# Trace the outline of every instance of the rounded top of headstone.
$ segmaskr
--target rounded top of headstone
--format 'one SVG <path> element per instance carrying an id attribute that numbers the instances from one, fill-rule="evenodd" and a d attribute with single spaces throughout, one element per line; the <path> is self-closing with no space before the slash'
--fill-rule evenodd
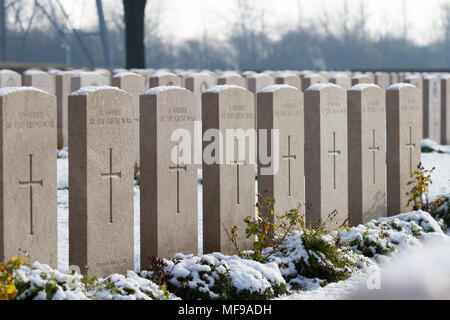
<path id="1" fill-rule="evenodd" d="M 87 71 L 89 72 L 84 71 L 80 71 L 75 73 L 74 73 L 73 77 L 78 77 L 76 78 L 80 77 L 91 76 L 96 76 L 101 77 L 102 75 L 100 73 L 92 71 Z"/>
<path id="2" fill-rule="evenodd" d="M 248 90 L 240 86 L 234 85 L 218 85 L 214 86 L 203 92 L 206 93 L 221 93 L 221 92 L 234 89 L 238 89 L 244 91 L 248 91 Z"/>
<path id="3" fill-rule="evenodd" d="M 378 85 L 371 83 L 361 83 L 363 84 L 358 84 L 353 86 L 349 89 L 347 90 L 352 91 L 362 91 L 369 88 L 374 88 L 381 89 Z"/>
<path id="4" fill-rule="evenodd" d="M 0 72 L 0 74 L 14 74 L 18 75 L 20 74 L 12 70 L 6 69 L 1 69 Z"/>
<path id="5" fill-rule="evenodd" d="M 298 75 L 291 71 L 284 71 L 280 72 L 277 76 L 277 78 L 295 77 L 298 77 Z"/>
<path id="6" fill-rule="evenodd" d="M 370 79 L 370 76 L 366 74 L 354 74 L 352 77 L 352 79 Z"/>
<path id="7" fill-rule="evenodd" d="M 134 72 L 126 71 L 122 71 L 124 72 L 120 72 L 113 75 L 113 78 L 132 77 L 136 77 L 144 79 L 140 74 Z"/>
<path id="8" fill-rule="evenodd" d="M 7 95 L 10 94 L 27 91 L 30 92 L 37 92 L 49 95 L 48 93 L 42 90 L 32 87 L 27 87 L 21 86 L 23 87 L 5 87 L 0 89 L 0 96 L 2 97 Z"/>
<path id="9" fill-rule="evenodd" d="M 264 88 L 259 91 L 261 93 L 271 93 L 275 92 L 279 90 L 286 89 L 292 89 L 297 90 L 299 89 L 295 87 L 287 84 L 274 84 L 276 85 L 271 85 Z"/>
<path id="10" fill-rule="evenodd" d="M 240 77 L 242 76 L 238 73 L 234 71 L 225 71 L 225 72 L 221 74 L 219 78 L 221 79 L 231 77 Z"/>
<path id="11" fill-rule="evenodd" d="M 41 70 L 31 69 L 30 70 L 26 70 L 23 74 L 26 76 L 30 76 L 39 74 L 40 75 L 44 74 L 48 74 L 48 73 Z"/>
<path id="12" fill-rule="evenodd" d="M 159 70 L 155 72 L 151 77 L 152 78 L 156 78 L 164 76 L 169 76 L 167 75 L 174 76 L 176 77 L 177 75 L 169 71 L 165 70 Z"/>
<path id="13" fill-rule="evenodd" d="M 272 77 L 267 73 L 257 73 L 252 75 L 248 78 L 250 79 L 265 78 L 272 79 Z"/>
<path id="14" fill-rule="evenodd" d="M 320 77 L 320 78 L 324 78 L 321 74 L 315 73 L 307 73 L 309 74 L 305 74 L 304 78 L 306 79 Z"/>
<path id="15" fill-rule="evenodd" d="M 417 88 L 413 85 L 408 83 L 395 83 L 388 87 L 387 90 L 400 90 L 404 88 Z"/>
<path id="16" fill-rule="evenodd" d="M 186 77 L 186 79 L 191 78 L 200 77 L 200 76 L 213 78 L 215 77 L 208 72 L 204 71 L 201 72 L 199 72 L 189 73 Z"/>
<path id="17" fill-rule="evenodd" d="M 329 88 L 337 88 L 341 90 L 343 90 L 341 87 L 335 84 L 331 83 L 317 83 L 312 85 L 305 91 L 321 91 L 322 89 Z"/>
<path id="18" fill-rule="evenodd" d="M 170 91 L 175 90 L 190 91 L 185 88 L 178 86 L 161 86 L 157 87 L 151 88 L 145 91 L 142 95 L 157 95 L 162 92 Z"/>
<path id="19" fill-rule="evenodd" d="M 71 96 L 77 96 L 88 95 L 92 93 L 94 93 L 98 91 L 109 90 L 121 92 L 127 94 L 125 91 L 116 87 L 108 86 L 86 86 L 88 87 L 83 87 L 76 91 L 71 94 Z"/>
<path id="20" fill-rule="evenodd" d="M 61 71 L 56 74 L 57 76 L 72 75 L 78 74 L 81 71 L 77 70 L 70 70 L 66 71 Z"/>
<path id="21" fill-rule="evenodd" d="M 442 80 L 450 80 L 450 74 L 443 74 L 441 77 Z"/>
<path id="22" fill-rule="evenodd" d="M 406 76 L 405 79 L 406 80 L 410 80 L 419 79 L 423 78 L 419 75 L 417 75 L 413 74 L 413 75 Z"/>
<path id="23" fill-rule="evenodd" d="M 439 78 L 438 75 L 434 74 L 429 74 L 425 75 L 423 79 L 426 80 L 435 80 Z"/>

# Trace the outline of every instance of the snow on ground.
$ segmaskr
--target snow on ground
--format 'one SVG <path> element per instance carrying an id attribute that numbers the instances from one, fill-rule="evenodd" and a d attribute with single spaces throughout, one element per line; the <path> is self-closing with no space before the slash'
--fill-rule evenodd
<path id="1" fill-rule="evenodd" d="M 68 249 L 69 245 L 68 230 L 68 154 L 67 150 L 61 150 L 58 155 L 58 224 L 58 252 L 59 260 L 58 269 L 64 273 L 68 268 Z M 436 196 L 450 193 L 450 146 L 439 146 L 430 142 L 425 139 L 425 146 L 431 145 L 432 148 L 441 152 L 427 153 L 422 154 L 422 161 L 425 168 L 428 169 L 436 168 L 432 176 L 433 183 L 430 188 L 430 197 L 435 198 Z M 371 271 L 369 267 L 369 270 L 359 271 L 347 280 L 336 283 L 332 283 L 323 288 L 319 287 L 315 289 L 288 296 L 281 298 L 288 299 L 345 299 L 351 297 L 355 290 L 360 290 L 367 287 L 366 284 Z M 135 271 L 139 272 L 140 259 L 139 255 L 140 247 L 139 213 L 140 209 L 140 202 L 139 204 L 140 193 L 139 186 L 134 186 L 135 230 Z M 198 193 L 199 199 L 199 253 L 202 254 L 202 239 L 203 235 L 202 228 L 202 185 L 199 183 Z M 391 261 L 391 258 L 384 262 L 380 261 L 379 267 L 389 270 L 391 264 L 400 263 Z M 199 170 L 199 182 L 201 181 L 201 173 Z"/>

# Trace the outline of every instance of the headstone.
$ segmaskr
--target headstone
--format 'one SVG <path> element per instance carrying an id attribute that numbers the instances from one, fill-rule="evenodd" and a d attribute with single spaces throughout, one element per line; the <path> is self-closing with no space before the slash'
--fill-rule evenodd
<path id="1" fill-rule="evenodd" d="M 227 236 L 225 228 L 230 232 L 233 226 L 237 226 L 241 231 L 245 231 L 244 217 L 253 216 L 255 210 L 255 165 L 249 155 L 256 147 L 250 143 L 246 145 L 246 141 L 254 142 L 254 139 L 238 139 L 226 133 L 227 129 L 235 130 L 240 129 L 244 131 L 254 128 L 254 98 L 252 93 L 240 86 L 215 86 L 203 94 L 202 101 L 203 134 L 204 138 L 203 148 L 203 253 L 219 252 L 226 254 L 236 254 L 236 250 Z M 252 248 L 253 240 L 241 236 L 238 240 L 238 246 L 243 250 Z M 220 141 L 222 140 L 209 129 L 219 130 L 223 138 L 224 146 Z"/>
<path id="2" fill-rule="evenodd" d="M 148 268 L 151 257 L 172 258 L 179 252 L 186 254 L 197 254 L 198 246 L 197 175 L 197 168 L 193 162 L 193 144 L 191 138 L 194 138 L 194 122 L 197 118 L 196 113 L 197 108 L 195 95 L 186 89 L 174 86 L 153 88 L 141 95 L 140 105 L 141 125 L 140 130 L 141 142 L 141 218 L 140 223 L 141 233 L 141 269 Z M 180 137 L 172 140 L 172 134 L 178 130 L 183 130 L 190 135 L 188 141 Z"/>
<path id="3" fill-rule="evenodd" d="M 135 144 L 135 162 L 139 167 L 139 117 L 139 97 L 145 90 L 145 79 L 140 75 L 135 73 L 129 72 L 119 73 L 114 75 L 112 79 L 112 86 L 117 87 L 123 90 L 129 94 L 133 97 L 133 117 L 134 125 L 133 132 Z"/>
<path id="4" fill-rule="evenodd" d="M 134 164 L 133 117 L 133 98 L 120 88 L 104 87 L 85 87 L 69 95 L 69 260 L 69 264 L 79 266 L 81 270 L 89 275 L 104 276 L 116 273 L 124 273 L 129 270 L 134 270 L 134 219 L 133 198 Z"/>
<path id="5" fill-rule="evenodd" d="M 443 76 L 441 80 L 441 143 L 446 145 L 450 145 L 450 74 L 446 74 L 448 75 Z"/>
<path id="6" fill-rule="evenodd" d="M 79 71 L 63 71 L 59 72 L 56 76 L 55 83 L 56 87 L 57 107 L 57 119 L 58 133 L 57 144 L 58 150 L 68 146 L 68 97 L 71 92 L 71 80 L 73 76 L 79 73 Z"/>
<path id="7" fill-rule="evenodd" d="M 423 137 L 428 138 L 440 144 L 441 142 L 441 81 L 437 76 L 433 75 L 429 75 L 424 78 L 423 85 Z"/>
<path id="8" fill-rule="evenodd" d="M 399 81 L 398 73 L 394 72 L 391 72 L 390 75 L 390 83 L 391 85 L 394 84 L 398 83 Z"/>
<path id="9" fill-rule="evenodd" d="M 256 111 L 257 103 L 257 92 L 266 87 L 274 84 L 274 80 L 269 74 L 265 73 L 260 73 L 262 74 L 256 74 L 252 76 L 248 79 L 248 90 L 254 94 L 255 117 L 255 126 L 256 128 L 257 115 Z"/>
<path id="10" fill-rule="evenodd" d="M 275 81 L 276 84 L 286 84 L 295 87 L 300 90 L 302 89 L 300 76 L 297 75 L 293 73 L 287 73 L 289 72 L 284 73 L 279 73 Z"/>
<path id="11" fill-rule="evenodd" d="M 93 71 L 98 73 L 104 77 L 105 77 L 105 85 L 110 85 L 112 80 L 111 77 L 112 75 L 110 70 L 103 68 L 97 68 Z"/>
<path id="12" fill-rule="evenodd" d="M 375 77 L 374 73 L 370 72 L 365 72 L 364 75 L 368 76 L 370 80 L 370 82 L 368 82 L 374 84 L 375 82 Z"/>
<path id="13" fill-rule="evenodd" d="M 150 88 L 150 79 L 153 74 L 155 74 L 156 71 L 153 69 L 130 69 L 130 72 L 133 72 L 138 74 L 145 78 L 145 87 L 146 89 Z"/>
<path id="14" fill-rule="evenodd" d="M 55 84 L 52 80 L 52 76 L 47 73 L 43 71 L 35 70 L 28 70 L 23 73 L 23 86 L 31 86 L 38 89 L 42 90 L 50 94 L 55 95 Z"/>
<path id="15" fill-rule="evenodd" d="M 423 90 L 423 80 L 422 76 L 418 75 L 411 75 L 405 78 L 405 83 L 409 83 L 415 86 L 421 90 Z"/>
<path id="16" fill-rule="evenodd" d="M 304 119 L 303 93 L 297 88 L 287 85 L 274 85 L 265 88 L 258 93 L 258 132 L 263 129 L 267 130 L 267 144 L 263 146 L 259 144 L 259 148 L 264 148 L 268 151 L 263 153 L 263 157 L 269 154 L 278 157 L 279 170 L 275 172 L 273 160 L 269 163 L 258 154 L 258 191 L 265 197 L 269 197 L 276 200 L 274 209 L 277 214 L 283 214 L 304 204 L 304 131 L 303 127 Z M 279 153 L 272 147 L 271 136 L 273 129 L 279 130 Z M 270 217 L 270 212 L 263 208 L 265 216 Z"/>
<path id="17" fill-rule="evenodd" d="M 22 84 L 22 78 L 20 74 L 14 71 L 5 69 L 1 69 L 3 70 L 0 70 L 0 88 L 9 87 L 20 87 Z"/>
<path id="18" fill-rule="evenodd" d="M 107 84 L 107 81 L 105 77 L 96 72 L 81 72 L 74 74 L 71 78 L 71 92 L 73 92 L 79 90 L 80 88 L 92 86 L 103 86 Z"/>
<path id="19" fill-rule="evenodd" d="M 387 162 L 387 194 L 388 216 L 392 216 L 412 211 L 412 206 L 407 206 L 409 197 L 406 193 L 411 191 L 411 187 L 406 184 L 411 180 L 410 173 L 416 171 L 421 159 L 422 123 L 422 98 L 420 89 L 410 84 L 395 84 L 390 86 L 386 92 L 386 116 L 387 152 L 386 156 Z"/>
<path id="20" fill-rule="evenodd" d="M 150 77 L 149 85 L 150 83 L 150 88 L 152 88 L 160 86 L 182 86 L 182 82 L 181 78 L 174 74 L 170 72 L 163 71 L 159 71 L 155 73 Z"/>
<path id="21" fill-rule="evenodd" d="M 266 70 L 261 73 L 266 74 L 270 76 L 275 82 L 275 80 L 277 76 L 277 72 L 272 70 Z"/>
<path id="22" fill-rule="evenodd" d="M 304 92 L 311 86 L 318 83 L 326 83 L 327 81 L 324 77 L 318 74 L 311 73 L 306 75 L 302 78 L 302 91 Z"/>
<path id="23" fill-rule="evenodd" d="M 255 74 L 257 73 L 254 71 L 245 71 L 241 73 L 242 77 L 244 77 L 246 81 L 246 88 L 248 88 L 248 81 L 249 77 L 250 77 Z"/>
<path id="24" fill-rule="evenodd" d="M 344 73 L 339 73 L 332 75 L 329 82 L 337 85 L 346 91 L 347 90 L 351 87 L 351 78 Z"/>
<path id="25" fill-rule="evenodd" d="M 305 93 L 305 186 L 306 214 L 306 224 L 317 227 L 321 221 L 329 231 L 335 229 L 346 223 L 348 216 L 348 163 L 347 140 L 347 109 L 346 92 L 335 84 L 317 84 L 310 87 Z"/>
<path id="26" fill-rule="evenodd" d="M 353 87 L 347 92 L 348 96 L 348 164 L 349 226 L 356 226 L 387 215 L 386 192 L 386 110 L 385 91 L 375 84 L 360 84 Z"/>
<path id="27" fill-rule="evenodd" d="M 369 83 L 373 83 L 368 75 L 364 74 L 354 74 L 352 78 L 352 86 L 354 86 L 358 84 L 362 84 L 364 83 L 368 84 Z"/>
<path id="28" fill-rule="evenodd" d="M 217 84 L 217 79 L 209 73 L 203 72 L 201 73 L 192 73 L 186 77 L 185 82 L 185 87 L 189 90 L 195 94 L 197 101 L 197 120 L 201 120 L 202 102 L 201 104 L 202 98 L 202 93 Z"/>
<path id="29" fill-rule="evenodd" d="M 382 72 L 376 72 L 375 75 L 375 83 L 381 88 L 385 90 L 389 87 L 390 83 L 390 78 L 388 73 Z"/>
<path id="30" fill-rule="evenodd" d="M 246 88 L 246 83 L 245 78 L 242 77 L 242 76 L 235 72 L 224 72 L 218 79 L 218 85 L 234 85 L 242 87 L 242 88 Z"/>
<path id="31" fill-rule="evenodd" d="M 57 175 L 55 151 L 56 145 L 56 97 L 37 89 L 26 87 L 12 87 L 0 89 L 0 105 L 2 117 L 1 138 L 2 151 L 0 170 L 2 199 L 0 203 L 0 261 L 24 254 L 19 249 L 25 250 L 30 256 L 31 261 L 38 261 L 57 268 L 58 262 L 57 215 Z"/>

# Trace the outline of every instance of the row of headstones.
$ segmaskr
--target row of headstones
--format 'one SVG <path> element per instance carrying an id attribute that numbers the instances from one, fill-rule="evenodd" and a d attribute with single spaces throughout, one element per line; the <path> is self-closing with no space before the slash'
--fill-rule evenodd
<path id="1" fill-rule="evenodd" d="M 261 73 L 256 73 L 252 71 L 239 72 L 218 70 L 214 72 L 205 70 L 201 72 L 194 70 L 174 70 L 174 74 L 170 70 L 138 69 L 115 69 L 111 71 L 99 68 L 91 72 L 80 70 L 62 71 L 54 69 L 47 72 L 39 70 L 25 70 L 22 81 L 20 74 L 7 70 L 0 71 L 0 87 L 9 87 L 22 85 L 35 87 L 57 96 L 58 110 L 58 148 L 67 147 L 67 99 L 70 93 L 86 86 L 92 86 L 111 85 L 123 89 L 134 97 L 135 118 L 138 122 L 138 97 L 146 90 L 153 87 L 171 85 L 185 87 L 196 94 L 199 115 L 201 112 L 201 94 L 209 88 L 215 85 L 236 85 L 246 88 L 255 94 L 256 104 L 256 93 L 264 87 L 275 84 L 289 84 L 303 91 L 315 83 L 335 83 L 346 91 L 352 86 L 362 83 L 374 83 L 383 89 L 387 89 L 389 85 L 400 82 L 410 83 L 422 90 L 423 106 L 423 130 L 424 138 L 429 138 L 441 144 L 450 144 L 450 74 L 425 74 L 405 72 L 396 73 L 380 72 L 331 72 L 323 71 L 316 73 L 312 71 L 265 71 Z"/>
<path id="2" fill-rule="evenodd" d="M 314 84 L 305 93 L 290 85 L 272 85 L 259 91 L 256 109 L 253 93 L 239 86 L 216 86 L 202 93 L 202 130 L 196 130 L 197 106 L 195 94 L 181 87 L 155 87 L 140 96 L 140 251 L 142 269 L 148 267 L 148 256 L 173 257 L 176 252 L 197 253 L 198 232 L 197 187 L 197 169 L 203 165 L 203 252 L 236 253 L 224 230 L 235 225 L 244 230 L 243 218 L 255 212 L 255 166 L 250 160 L 251 144 L 244 150 L 226 130 L 233 129 L 248 130 L 254 128 L 270 130 L 268 136 L 279 136 L 279 151 L 273 148 L 274 140 L 257 146 L 270 151 L 258 154 L 258 190 L 267 196 L 276 199 L 275 211 L 280 213 L 306 203 L 306 223 L 316 226 L 322 220 L 330 230 L 350 221 L 350 225 L 364 223 L 373 218 L 409 211 L 406 194 L 409 175 L 420 162 L 422 133 L 422 102 L 420 90 L 409 84 L 394 84 L 386 91 L 373 84 L 359 84 L 346 91 L 334 84 Z M 69 263 L 80 267 L 89 266 L 88 273 L 102 275 L 133 269 L 134 228 L 133 188 L 137 125 L 133 108 L 133 97 L 120 89 L 112 87 L 87 87 L 70 94 L 68 104 L 69 170 Z M 57 217 L 55 148 L 57 140 L 57 125 L 56 98 L 38 89 L 23 87 L 0 89 L 0 105 L 2 117 L 2 155 L 1 160 L 0 257 L 15 255 L 19 248 L 26 249 L 34 260 L 55 265 L 57 261 Z M 252 240 L 239 237 L 239 247 L 252 248 Z M 199 162 L 191 159 L 197 156 L 195 145 L 201 144 L 203 132 L 203 145 Z M 279 171 L 270 171 L 274 157 L 280 157 Z M 181 133 L 182 139 L 174 139 L 174 132 Z M 269 156 L 273 159 L 268 162 L 262 154 Z"/>

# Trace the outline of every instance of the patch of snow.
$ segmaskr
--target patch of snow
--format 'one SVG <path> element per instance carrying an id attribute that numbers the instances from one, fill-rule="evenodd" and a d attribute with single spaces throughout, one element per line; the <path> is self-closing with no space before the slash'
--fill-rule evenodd
<path id="1" fill-rule="evenodd" d="M 166 91 L 175 90 L 179 90 L 188 91 L 187 89 L 179 86 L 161 86 L 157 87 L 151 88 L 145 91 L 142 95 L 156 95 L 162 92 Z"/>
<path id="2" fill-rule="evenodd" d="M 275 85 L 271 85 L 264 88 L 259 91 L 259 92 L 268 93 L 272 93 L 278 90 L 286 88 L 294 89 L 299 90 L 295 87 L 287 84 L 277 84 Z"/>
<path id="3" fill-rule="evenodd" d="M 317 83 L 312 85 L 306 90 L 309 91 L 319 91 L 325 88 L 333 87 L 338 88 L 342 90 L 343 89 L 335 84 L 331 83 Z M 305 78 L 308 77 L 307 75 Z"/>
<path id="4" fill-rule="evenodd" d="M 71 93 L 72 96 L 75 96 L 88 95 L 97 91 L 106 90 L 111 90 L 118 91 L 123 93 L 127 93 L 125 91 L 116 87 L 109 86 L 105 85 L 106 86 L 89 86 L 81 88 L 80 89 L 76 91 Z"/>
<path id="5" fill-rule="evenodd" d="M 0 96 L 5 96 L 9 94 L 24 91 L 35 91 L 49 95 L 46 92 L 40 89 L 33 87 L 21 86 L 23 87 L 5 87 L 0 89 Z"/>
<path id="6" fill-rule="evenodd" d="M 246 89 L 240 86 L 234 85 L 216 85 L 218 86 L 214 86 L 203 92 L 206 93 L 220 93 L 220 92 L 232 89 L 235 89 L 246 90 Z"/>
<path id="7" fill-rule="evenodd" d="M 411 87 L 416 88 L 414 85 L 407 83 L 396 83 L 391 85 L 390 85 L 387 90 L 399 90 L 405 88 Z"/>

